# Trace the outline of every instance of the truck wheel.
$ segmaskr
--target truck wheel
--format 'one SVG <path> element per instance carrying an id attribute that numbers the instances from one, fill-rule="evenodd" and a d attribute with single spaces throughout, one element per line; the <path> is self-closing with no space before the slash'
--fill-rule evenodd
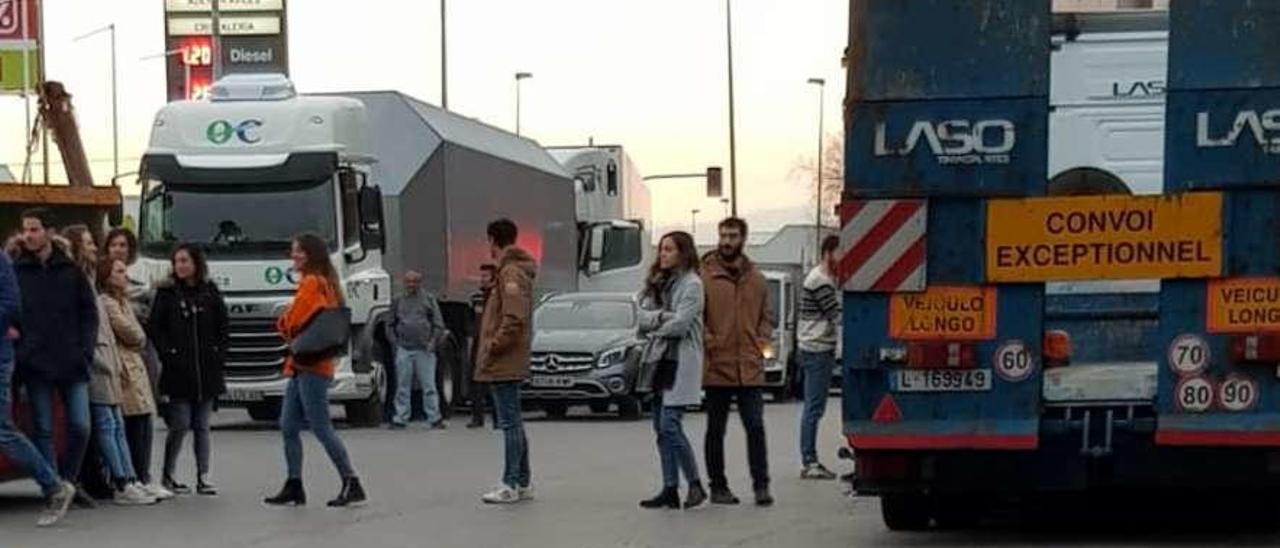
<path id="1" fill-rule="evenodd" d="M 620 418 L 624 420 L 631 421 L 639 420 L 643 417 L 641 401 L 637 398 L 633 396 L 628 396 L 618 401 L 618 413 Z"/>
<path id="2" fill-rule="evenodd" d="M 352 402 L 344 404 L 344 409 L 348 423 L 354 426 L 363 427 L 376 427 L 380 425 L 382 421 L 383 409 L 383 403 L 379 394 L 375 393 L 365 400 L 356 402 Z"/>
<path id="3" fill-rule="evenodd" d="M 556 402 L 550 402 L 543 404 L 543 409 L 549 419 L 562 419 L 567 416 L 568 408 L 567 404 Z"/>
<path id="4" fill-rule="evenodd" d="M 930 499 L 922 493 L 894 493 L 881 495 L 880 499 L 881 503 L 882 518 L 886 526 L 893 531 L 918 531 L 927 529 L 930 521 Z"/>
<path id="5" fill-rule="evenodd" d="M 246 409 L 251 419 L 255 421 L 268 422 L 278 422 L 281 412 L 281 402 L 276 401 L 272 402 L 268 402 L 249 404 Z"/>
<path id="6" fill-rule="evenodd" d="M 604 414 L 609 412 L 611 405 L 610 401 L 601 401 L 597 402 L 593 402 L 589 404 L 589 408 L 592 413 L 599 414 Z"/>

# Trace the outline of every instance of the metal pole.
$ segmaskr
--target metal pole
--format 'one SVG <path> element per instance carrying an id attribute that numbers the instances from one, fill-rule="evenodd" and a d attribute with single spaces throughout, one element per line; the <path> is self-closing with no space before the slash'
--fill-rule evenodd
<path id="1" fill-rule="evenodd" d="M 448 110 L 447 60 L 447 29 L 446 6 L 447 0 L 440 0 L 441 50 L 441 105 L 444 110 Z"/>
<path id="2" fill-rule="evenodd" d="M 222 51 L 220 21 L 220 7 L 219 0 L 211 0 L 211 30 L 212 38 L 211 43 L 213 67 L 212 69 L 214 82 L 221 78 L 223 69 L 222 62 Z"/>
<path id="3" fill-rule="evenodd" d="M 816 172 L 817 192 L 815 219 L 815 257 L 820 253 L 822 237 L 822 216 L 823 210 L 822 206 L 824 189 L 823 186 L 823 172 L 824 166 L 822 158 L 823 152 L 823 121 L 825 84 L 819 84 L 819 110 L 818 139 L 817 168 Z"/>
<path id="4" fill-rule="evenodd" d="M 738 208 L 736 178 L 737 173 L 736 166 L 736 149 L 734 91 L 732 31 L 731 0 L 726 0 L 726 25 L 728 72 L 729 127 L 730 153 L 730 195 L 732 216 L 737 217 L 738 213 Z"/>
<path id="5" fill-rule="evenodd" d="M 116 36 L 116 28 L 114 23 L 109 25 L 111 45 L 111 83 L 112 117 L 113 159 L 113 180 L 119 173 L 119 149 L 118 116 L 117 73 Z"/>
<path id="6" fill-rule="evenodd" d="M 38 19 L 39 25 L 39 38 L 38 43 L 40 46 L 38 52 L 38 85 L 42 85 L 45 81 L 46 77 L 46 58 L 44 45 L 46 33 L 44 20 L 43 3 L 38 3 L 39 13 Z M 42 143 L 43 181 L 45 185 L 50 185 L 49 162 L 49 140 L 48 131 L 40 130 Z"/>
<path id="7" fill-rule="evenodd" d="M 697 228 L 696 221 L 697 215 L 700 213 L 700 209 L 691 209 L 691 235 L 696 243 L 696 236 Z"/>
<path id="8" fill-rule="evenodd" d="M 25 158 L 20 183 L 30 183 L 30 168 L 32 127 L 30 93 L 31 84 L 30 79 L 30 48 L 28 42 L 30 37 L 26 12 L 29 8 L 23 3 L 18 3 L 15 10 L 19 19 L 23 44 L 23 52 L 22 75 L 23 80 L 22 94 L 24 105 L 25 132 L 22 141 L 24 145 Z"/>
<path id="9" fill-rule="evenodd" d="M 517 74 L 516 81 L 516 134 L 518 137 L 521 133 L 521 78 Z"/>

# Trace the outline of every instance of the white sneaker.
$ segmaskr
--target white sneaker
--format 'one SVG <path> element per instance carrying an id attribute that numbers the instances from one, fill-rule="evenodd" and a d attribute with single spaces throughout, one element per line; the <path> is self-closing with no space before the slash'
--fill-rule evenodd
<path id="1" fill-rule="evenodd" d="M 524 501 L 530 501 L 534 500 L 535 496 L 534 490 L 533 486 L 519 487 L 517 490 L 519 496 L 519 500 Z"/>
<path id="2" fill-rule="evenodd" d="M 176 495 L 159 484 L 154 482 L 150 484 L 139 484 L 139 487 L 146 493 L 154 497 L 159 501 L 168 500 L 174 498 Z"/>
<path id="3" fill-rule="evenodd" d="M 511 504 L 520 502 L 521 496 L 518 490 L 508 486 L 504 485 L 487 493 L 482 496 L 482 502 L 489 504 Z"/>
<path id="4" fill-rule="evenodd" d="M 156 504 L 157 498 L 146 492 L 137 483 L 132 483 L 125 486 L 124 489 L 116 492 L 114 498 L 114 503 L 123 506 L 135 506 Z"/>
<path id="5" fill-rule="evenodd" d="M 37 522 L 37 527 L 49 527 L 55 524 L 64 517 L 76 493 L 76 488 L 70 482 L 62 481 L 57 491 L 47 498 L 45 509 L 41 513 Z"/>

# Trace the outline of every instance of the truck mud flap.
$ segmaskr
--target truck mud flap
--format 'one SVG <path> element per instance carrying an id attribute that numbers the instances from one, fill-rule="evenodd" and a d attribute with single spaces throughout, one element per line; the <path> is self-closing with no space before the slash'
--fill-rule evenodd
<path id="1" fill-rule="evenodd" d="M 1043 286 L 1008 285 L 1000 286 L 934 286 L 919 294 L 845 293 L 844 400 L 845 434 L 851 447 L 855 449 L 1032 450 L 1039 446 L 1039 414 L 1042 376 L 1041 353 Z M 990 325 L 966 331 L 976 309 L 987 305 L 995 312 L 994 317 L 981 314 Z M 936 325 L 945 332 L 928 333 Z"/>

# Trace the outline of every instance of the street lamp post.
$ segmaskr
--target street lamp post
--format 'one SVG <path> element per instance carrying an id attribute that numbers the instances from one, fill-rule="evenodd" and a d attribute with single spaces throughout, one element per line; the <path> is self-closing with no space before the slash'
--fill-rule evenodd
<path id="1" fill-rule="evenodd" d="M 113 162 L 113 177 L 119 174 L 119 150 L 118 117 L 117 71 L 116 54 L 116 28 L 114 23 L 87 33 L 73 39 L 74 43 L 104 32 L 110 32 L 110 60 L 111 82 L 112 122 Z"/>
<path id="2" fill-rule="evenodd" d="M 515 132 L 518 137 L 521 133 L 521 81 L 533 77 L 532 73 L 524 72 L 515 72 L 516 96 L 516 130 Z"/>
<path id="3" fill-rule="evenodd" d="M 691 210 L 691 235 L 696 243 L 696 233 L 697 227 L 696 223 L 697 215 L 702 211 L 696 208 Z"/>
<path id="4" fill-rule="evenodd" d="M 822 236 L 822 224 L 823 174 L 822 154 L 823 150 L 823 123 L 825 80 L 821 78 L 810 78 L 807 83 L 818 86 L 819 92 L 818 125 L 818 147 L 815 173 L 816 187 L 815 237 L 815 257 L 820 251 Z"/>
<path id="5" fill-rule="evenodd" d="M 719 201 L 723 204 L 723 214 L 725 218 L 729 217 L 729 208 L 730 200 L 727 198 L 723 198 Z"/>
<path id="6" fill-rule="evenodd" d="M 738 210 L 736 178 L 737 173 L 736 166 L 735 104 L 734 97 L 734 79 L 733 64 L 731 0 L 726 0 L 726 26 L 727 48 L 729 127 L 730 165 L 730 201 L 731 213 L 735 218 L 738 214 Z"/>
<path id="7" fill-rule="evenodd" d="M 447 36 L 446 31 L 447 27 L 446 8 L 446 0 L 440 0 L 441 49 L 441 108 L 448 111 L 447 60 Z"/>

